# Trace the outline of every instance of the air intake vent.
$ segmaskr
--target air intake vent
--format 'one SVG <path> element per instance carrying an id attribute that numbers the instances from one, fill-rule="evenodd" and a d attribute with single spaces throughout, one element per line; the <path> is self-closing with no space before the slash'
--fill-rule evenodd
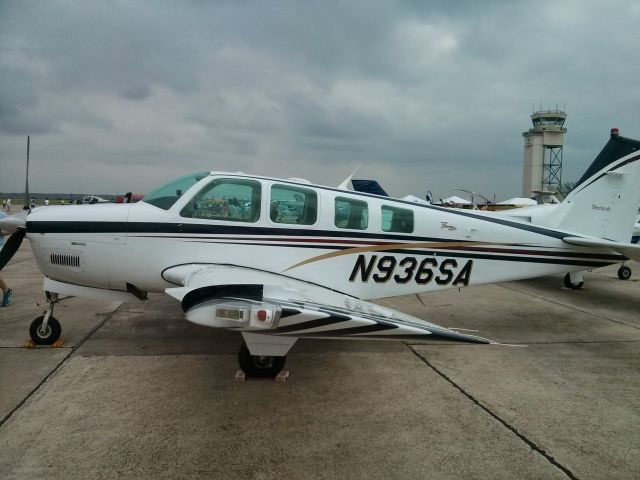
<path id="1" fill-rule="evenodd" d="M 59 265 L 73 267 L 80 267 L 80 259 L 79 255 L 64 254 L 56 253 L 51 253 L 50 258 L 51 264 L 55 265 Z"/>
<path id="2" fill-rule="evenodd" d="M 80 252 L 76 250 L 59 250 L 56 249 L 48 251 L 48 255 L 50 264 L 57 267 L 77 271 L 81 271 L 84 263 Z"/>

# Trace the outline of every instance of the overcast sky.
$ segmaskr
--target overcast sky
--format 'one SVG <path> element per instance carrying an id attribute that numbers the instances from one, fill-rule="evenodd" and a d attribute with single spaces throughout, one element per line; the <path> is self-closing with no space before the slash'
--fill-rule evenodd
<path id="1" fill-rule="evenodd" d="M 198 170 L 229 170 L 284 177 L 304 177 L 314 182 L 336 186 L 361 162 L 358 178 L 376 178 L 395 197 L 432 190 L 437 198 L 448 196 L 452 187 L 463 187 L 502 199 L 521 194 L 523 132 L 529 128 L 532 108 L 567 108 L 563 180 L 576 180 L 607 141 L 610 127 L 619 127 L 622 135 L 640 139 L 640 2 L 633 0 L 585 1 L 293 1 L 70 1 L 22 2 L 0 0 L 0 191 L 22 191 L 27 134 L 31 135 L 31 190 L 36 192 L 121 193 L 125 191 L 144 192 L 174 177 Z"/>

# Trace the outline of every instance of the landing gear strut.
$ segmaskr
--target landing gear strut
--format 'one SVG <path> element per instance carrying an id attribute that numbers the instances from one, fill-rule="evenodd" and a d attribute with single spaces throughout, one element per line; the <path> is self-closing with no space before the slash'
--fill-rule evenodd
<path id="1" fill-rule="evenodd" d="M 251 354 L 245 342 L 243 342 L 238 353 L 238 359 L 241 368 L 248 377 L 255 377 L 266 378 L 275 377 L 282 369 L 286 361 L 286 356 L 251 355 Z"/>
<path id="2" fill-rule="evenodd" d="M 584 284 L 584 280 L 581 272 L 572 272 L 566 274 L 564 278 L 564 284 L 566 288 L 576 290 L 582 288 Z"/>
<path id="3" fill-rule="evenodd" d="M 60 301 L 57 293 L 46 292 L 47 299 L 49 304 L 45 314 L 34 319 L 31 324 L 29 330 L 31 338 L 34 344 L 39 345 L 52 345 L 59 339 L 62 331 L 61 325 L 56 318 L 52 316 L 55 304 Z"/>

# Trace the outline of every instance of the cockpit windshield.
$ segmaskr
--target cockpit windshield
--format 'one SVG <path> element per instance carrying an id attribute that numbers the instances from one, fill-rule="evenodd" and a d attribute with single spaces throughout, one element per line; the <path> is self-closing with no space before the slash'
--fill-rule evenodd
<path id="1" fill-rule="evenodd" d="M 185 192 L 196 183 L 209 175 L 209 172 L 198 172 L 184 176 L 172 181 L 148 193 L 142 200 L 147 203 L 166 210 L 170 209 L 182 195 Z"/>

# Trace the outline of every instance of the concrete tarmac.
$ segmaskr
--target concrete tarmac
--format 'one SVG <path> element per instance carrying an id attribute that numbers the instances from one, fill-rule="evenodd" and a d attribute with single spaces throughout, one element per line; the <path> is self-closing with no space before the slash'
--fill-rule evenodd
<path id="1" fill-rule="evenodd" d="M 0 309 L 0 475 L 1 479 L 133 478 L 329 479 L 414 478 L 443 479 L 640 479 L 640 283 L 640 264 L 630 264 L 634 271 L 631 281 L 618 281 L 615 266 L 585 274 L 585 287 L 577 292 L 563 288 L 561 276 L 387 299 L 379 302 L 446 326 L 478 330 L 480 335 L 511 345 L 476 345 L 399 342 L 300 340 L 292 350 L 284 367 L 292 372 L 287 383 L 249 379 L 243 384 L 234 384 L 240 335 L 193 325 L 184 320 L 177 302 L 163 295 L 152 295 L 147 303 L 123 304 L 71 298 L 58 305 L 54 314 L 63 324 L 64 345 L 59 348 L 25 348 L 29 323 L 45 309 L 39 274 L 27 241 L 1 274 L 15 291 L 13 305 Z"/>

